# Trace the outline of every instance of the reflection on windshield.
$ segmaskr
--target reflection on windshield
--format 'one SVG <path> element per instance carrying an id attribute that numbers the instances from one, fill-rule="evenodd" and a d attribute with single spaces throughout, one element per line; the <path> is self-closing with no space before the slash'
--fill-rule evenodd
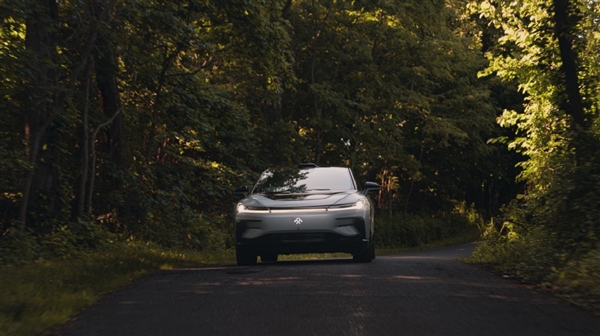
<path id="1" fill-rule="evenodd" d="M 306 190 L 306 184 L 301 184 L 301 181 L 306 180 L 308 173 L 307 171 L 300 171 L 296 169 L 294 170 L 280 170 L 275 172 L 270 170 L 265 171 L 257 183 L 254 193 L 273 193 L 296 192 L 301 192 Z"/>
<path id="2" fill-rule="evenodd" d="M 353 190 L 355 187 L 350 174 L 346 168 L 324 168 L 322 169 L 306 169 L 302 170 L 296 169 L 268 170 L 263 172 L 252 193 L 299 193 L 325 191 Z"/>

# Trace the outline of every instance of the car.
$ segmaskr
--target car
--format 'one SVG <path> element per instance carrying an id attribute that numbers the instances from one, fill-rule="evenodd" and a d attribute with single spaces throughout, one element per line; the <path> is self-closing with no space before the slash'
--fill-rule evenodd
<path id="1" fill-rule="evenodd" d="M 262 262 L 276 262 L 280 254 L 329 253 L 339 252 L 352 254 L 354 262 L 371 262 L 375 257 L 374 232 L 374 206 L 367 193 L 381 189 L 377 183 L 367 181 L 360 191 L 350 168 L 343 167 L 321 167 L 311 163 L 291 168 L 271 169 L 265 170 L 251 190 L 246 186 L 237 189 L 235 193 L 244 197 L 235 206 L 234 230 L 237 265 L 255 265 L 259 256 Z"/>

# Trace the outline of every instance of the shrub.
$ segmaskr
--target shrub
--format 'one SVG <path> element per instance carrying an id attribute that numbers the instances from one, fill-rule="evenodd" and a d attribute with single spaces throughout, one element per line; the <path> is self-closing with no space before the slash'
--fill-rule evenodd
<path id="1" fill-rule="evenodd" d="M 478 238 L 482 225 L 481 217 L 472 208 L 468 208 L 463 204 L 458 204 L 454 211 L 444 214 L 439 215 L 400 213 L 391 217 L 387 216 L 381 216 L 376 219 L 376 242 L 378 247 L 383 248 L 408 247 L 416 247 L 462 235 L 466 235 L 474 240 Z"/>

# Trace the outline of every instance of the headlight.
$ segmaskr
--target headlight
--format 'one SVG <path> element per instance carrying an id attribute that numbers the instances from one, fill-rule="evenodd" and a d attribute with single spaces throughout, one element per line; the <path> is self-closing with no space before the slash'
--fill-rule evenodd
<path id="1" fill-rule="evenodd" d="M 359 200 L 353 204 L 334 205 L 328 208 L 328 211 L 337 211 L 346 210 L 361 209 L 369 205 L 365 199 L 361 199 Z"/>
<path id="2" fill-rule="evenodd" d="M 238 203 L 236 209 L 237 209 L 237 213 L 239 213 L 243 212 L 247 210 L 246 205 L 245 207 L 242 203 Z"/>
<path id="3" fill-rule="evenodd" d="M 365 199 L 361 199 L 355 203 L 352 207 L 353 208 L 359 209 L 364 207 L 367 206 L 367 203 Z"/>
<path id="4" fill-rule="evenodd" d="M 241 203 L 238 203 L 236 207 L 237 214 L 238 213 L 248 212 L 252 212 L 257 213 L 255 212 L 262 213 L 267 213 L 270 211 L 266 208 L 262 207 L 248 207 Z"/>

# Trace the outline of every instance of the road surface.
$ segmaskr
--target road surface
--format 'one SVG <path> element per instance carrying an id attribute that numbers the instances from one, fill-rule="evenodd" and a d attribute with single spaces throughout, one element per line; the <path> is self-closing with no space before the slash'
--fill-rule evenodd
<path id="1" fill-rule="evenodd" d="M 126 288 L 106 296 L 96 305 L 84 311 L 55 334 L 68 336 L 117 335 L 334 335 L 572 335 L 600 335 L 600 318 L 569 304 L 509 280 L 503 279 L 455 259 L 472 254 L 474 243 L 437 250 L 377 257 L 371 264 L 355 264 L 349 259 L 306 261 L 289 261 L 245 267 L 231 265 L 202 267 L 167 271 L 145 278 Z"/>

